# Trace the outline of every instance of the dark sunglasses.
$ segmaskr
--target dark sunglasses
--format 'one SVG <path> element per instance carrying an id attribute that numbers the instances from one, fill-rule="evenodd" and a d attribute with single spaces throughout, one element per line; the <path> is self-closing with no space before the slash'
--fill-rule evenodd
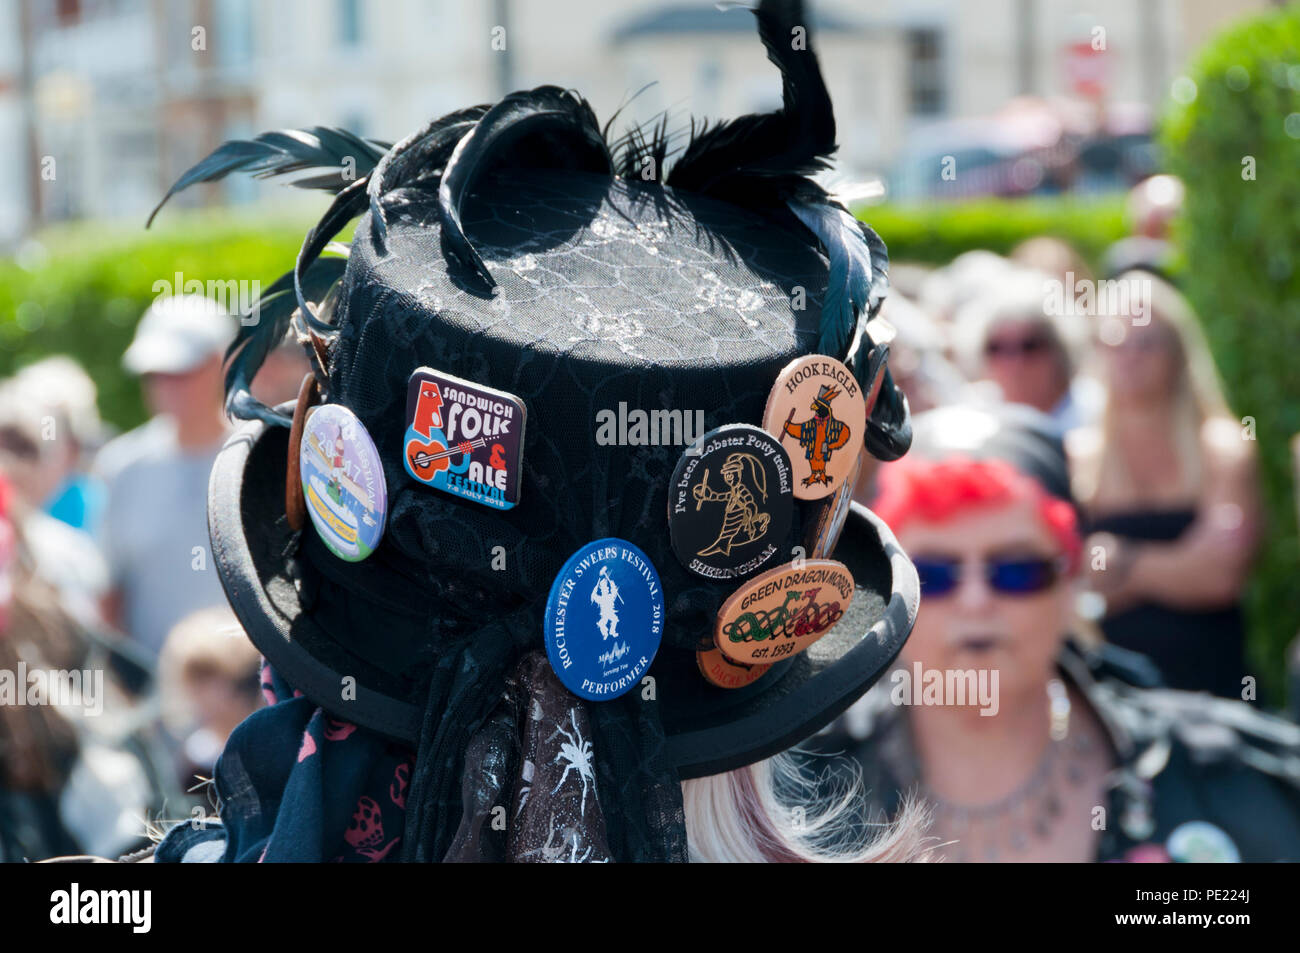
<path id="1" fill-rule="evenodd" d="M 1056 583 L 1065 569 L 1065 558 L 1008 557 L 985 559 L 983 565 L 986 583 L 997 593 L 1007 595 L 1026 595 L 1042 592 Z M 935 597 L 947 595 L 957 588 L 962 575 L 962 560 L 932 557 L 913 557 L 912 561 L 918 571 L 922 597 Z"/>
<path id="2" fill-rule="evenodd" d="M 986 356 L 995 357 L 1012 357 L 1021 355 L 1028 356 L 1041 354 L 1050 348 L 1050 340 L 1041 334 L 1018 339 L 991 340 L 987 342 L 985 349 Z"/>

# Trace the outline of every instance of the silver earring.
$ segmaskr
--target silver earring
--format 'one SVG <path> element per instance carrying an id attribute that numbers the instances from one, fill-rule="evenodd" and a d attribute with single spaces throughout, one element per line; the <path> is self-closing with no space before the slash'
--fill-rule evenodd
<path id="1" fill-rule="evenodd" d="M 1053 678 L 1047 684 L 1047 692 L 1049 699 L 1050 735 L 1053 741 L 1062 741 L 1067 737 L 1069 730 L 1069 722 L 1071 710 L 1071 705 L 1065 685 L 1059 678 Z"/>

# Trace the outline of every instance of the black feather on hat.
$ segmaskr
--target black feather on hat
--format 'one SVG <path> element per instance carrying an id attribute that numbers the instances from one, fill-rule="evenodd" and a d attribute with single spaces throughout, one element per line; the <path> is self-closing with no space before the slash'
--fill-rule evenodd
<path id="1" fill-rule="evenodd" d="M 306 238 L 293 271 L 273 284 L 229 351 L 227 411 L 250 422 L 230 440 L 213 471 L 208 511 L 214 554 L 229 599 L 251 637 L 280 675 L 330 713 L 417 748 L 408 806 L 405 860 L 442 860 L 458 828 L 466 748 L 491 716 L 511 669 L 542 644 L 542 613 L 552 581 L 569 555 L 586 542 L 614 535 L 635 543 L 659 569 L 667 612 L 663 643 L 650 671 L 657 688 L 586 705 L 594 728 L 596 777 L 614 859 L 683 859 L 679 779 L 719 773 L 774 755 L 822 728 L 864 692 L 898 653 L 916 615 L 916 574 L 884 524 L 855 503 L 836 557 L 851 569 L 858 588 L 850 609 L 826 636 L 744 689 L 717 689 L 700 678 L 694 653 L 734 585 L 702 579 L 677 562 L 664 531 L 669 481 L 682 446 L 599 445 L 592 424 L 600 410 L 621 407 L 702 410 L 706 427 L 761 421 L 768 392 L 783 366 L 812 352 L 843 359 L 866 385 L 888 354 L 864 332 L 887 288 L 885 244 L 808 177 L 826 167 L 836 147 L 833 109 L 810 42 L 791 42 L 805 23 L 801 2 L 764 0 L 754 9 L 761 39 L 783 78 L 783 108 L 692 129 L 689 142 L 659 182 L 668 149 L 665 122 L 610 140 L 584 98 L 548 85 L 442 117 L 388 149 L 336 130 L 276 133 L 225 146 L 183 176 L 170 192 L 241 169 L 264 175 L 308 171 L 307 185 L 335 193 L 329 211 Z M 332 557 L 311 529 L 292 530 L 284 510 L 290 407 L 266 408 L 249 396 L 247 384 L 292 323 L 313 357 L 322 399 L 351 409 L 375 440 L 388 486 L 387 532 L 370 559 L 350 564 Z M 402 453 L 408 378 L 422 365 L 517 396 L 527 410 L 519 506 L 502 512 L 417 486 L 404 470 Z M 902 454 L 911 442 L 906 400 L 887 377 L 868 424 L 867 449 L 886 460 Z M 823 503 L 802 506 L 781 546 L 794 552 Z M 346 258 L 322 257 L 339 231 L 362 215 Z M 337 176 L 340 154 L 355 161 L 356 179 Z M 355 678 L 355 699 L 339 700 L 341 677 Z M 793 308 L 797 288 L 806 291 L 806 309 Z"/>

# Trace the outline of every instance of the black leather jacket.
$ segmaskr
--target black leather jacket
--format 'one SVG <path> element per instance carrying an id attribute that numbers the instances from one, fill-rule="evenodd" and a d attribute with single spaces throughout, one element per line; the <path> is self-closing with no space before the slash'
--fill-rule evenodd
<path id="1" fill-rule="evenodd" d="M 1135 847 L 1165 845 L 1172 831 L 1191 821 L 1207 822 L 1223 831 L 1235 846 L 1242 861 L 1300 861 L 1300 725 L 1260 712 L 1247 703 L 1157 687 L 1159 678 L 1146 658 L 1111 646 L 1085 650 L 1070 641 L 1057 661 L 1061 675 L 1088 700 L 1108 735 L 1118 763 L 1108 780 L 1107 823 L 1100 840 L 1098 861 L 1136 859 Z M 864 783 L 877 819 L 896 810 L 913 768 L 904 722 L 905 710 L 890 703 L 888 681 L 883 682 L 829 729 L 802 747 L 822 753 L 847 752 L 862 766 Z"/>

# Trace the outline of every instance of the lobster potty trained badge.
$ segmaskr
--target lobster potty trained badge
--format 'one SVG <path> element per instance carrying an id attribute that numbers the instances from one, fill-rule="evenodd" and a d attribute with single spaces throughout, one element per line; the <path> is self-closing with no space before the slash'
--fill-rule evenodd
<path id="1" fill-rule="evenodd" d="M 512 395 L 427 368 L 418 368 L 409 379 L 406 414 L 407 428 L 403 445 L 404 466 L 409 475 L 421 483 L 482 505 L 503 510 L 515 507 L 520 495 L 523 436 L 526 408 L 520 399 Z"/>
<path id="2" fill-rule="evenodd" d="M 655 658 L 661 640 L 665 616 L 663 594 L 656 568 L 637 546 L 619 538 L 605 538 L 584 545 L 570 557 L 553 582 L 544 616 L 544 634 L 548 658 L 559 679 L 575 694 L 590 701 L 616 698 L 635 687 Z"/>
<path id="3" fill-rule="evenodd" d="M 377 450 L 366 428 L 348 408 L 335 404 L 326 404 L 311 411 L 305 422 L 299 452 L 300 477 L 307 511 L 322 542 L 339 558 L 352 562 L 363 560 L 373 552 L 384 532 L 387 500 L 384 473 Z"/>
<path id="4" fill-rule="evenodd" d="M 775 438 L 759 428 L 740 423 L 722 426 L 702 436 L 680 457 L 669 488 L 668 507 L 670 541 L 680 561 L 695 574 L 715 579 L 746 577 L 775 556 L 791 525 L 793 509 L 791 460 Z"/>
<path id="5" fill-rule="evenodd" d="M 852 371 L 841 362 L 823 355 L 811 355 L 793 361 L 782 370 L 769 396 L 763 419 L 764 429 L 791 447 L 790 453 L 795 469 L 794 497 L 805 500 L 822 499 L 843 486 L 851 477 L 864 443 L 867 409 L 862 389 Z"/>
<path id="6" fill-rule="evenodd" d="M 848 609 L 855 591 L 854 579 L 846 566 L 833 560 L 808 559 L 799 566 L 788 564 L 766 572 L 745 583 L 719 608 L 714 634 L 715 645 L 729 660 L 745 665 L 755 665 L 785 660 L 805 650 L 834 626 Z"/>

